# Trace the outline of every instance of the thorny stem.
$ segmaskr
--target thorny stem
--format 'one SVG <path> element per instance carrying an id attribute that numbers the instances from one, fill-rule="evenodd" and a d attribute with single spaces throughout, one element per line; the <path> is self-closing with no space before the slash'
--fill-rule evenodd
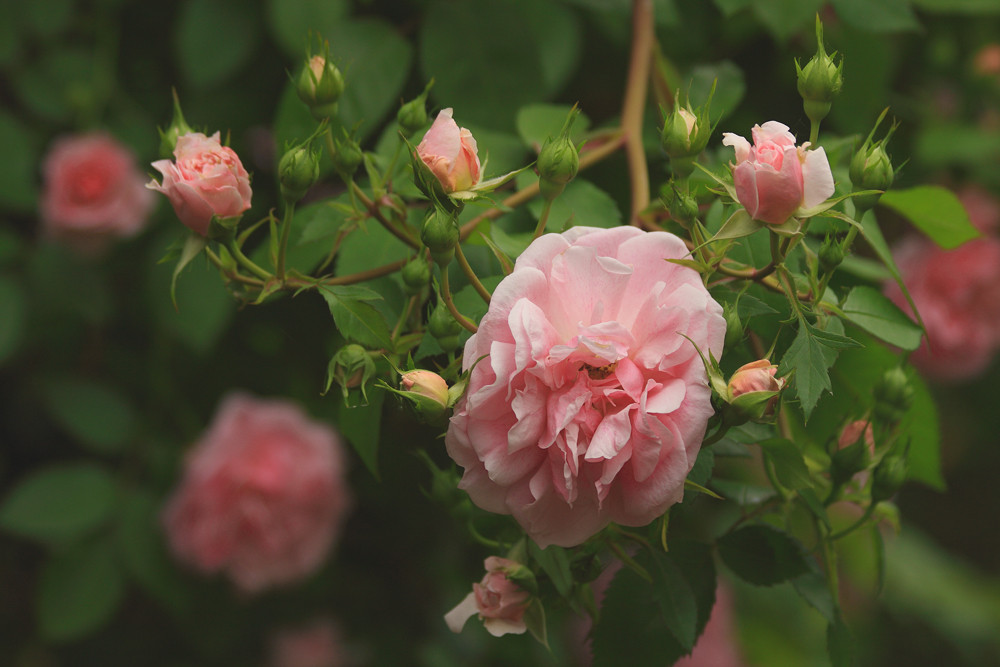
<path id="1" fill-rule="evenodd" d="M 460 267 L 472 286 L 484 301 L 489 304 L 491 300 L 491 294 L 481 282 L 473 270 L 466 258 L 461 248 L 461 244 L 455 244 L 456 258 Z"/>
<path id="2" fill-rule="evenodd" d="M 638 225 L 640 213 L 649 205 L 650 195 L 649 180 L 644 147 L 642 141 L 642 125 L 655 43 L 654 20 L 652 0 L 633 0 L 632 46 L 622 112 L 622 128 L 625 140 L 625 149 L 631 185 L 631 224 Z"/>

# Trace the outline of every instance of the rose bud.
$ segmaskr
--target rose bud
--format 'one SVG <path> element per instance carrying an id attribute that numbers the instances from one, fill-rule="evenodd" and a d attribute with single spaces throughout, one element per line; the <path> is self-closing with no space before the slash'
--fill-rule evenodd
<path id="1" fill-rule="evenodd" d="M 898 454 L 889 451 L 875 468 L 872 474 L 872 483 L 871 496 L 874 503 L 890 499 L 899 489 L 906 480 L 908 473 L 908 465 L 906 453 Z"/>
<path id="2" fill-rule="evenodd" d="M 875 401 L 874 412 L 876 417 L 886 423 L 894 423 L 899 421 L 913 403 L 914 390 L 904 370 L 898 366 L 886 371 L 876 384 L 873 390 Z"/>
<path id="3" fill-rule="evenodd" d="M 484 565 L 487 572 L 481 582 L 473 585 L 473 591 L 445 616 L 446 623 L 453 632 L 460 632 L 469 618 L 477 614 L 490 634 L 497 637 L 507 634 L 523 634 L 528 628 L 523 619 L 530 602 L 530 594 L 513 581 L 514 573 L 519 570 L 527 570 L 522 565 L 504 558 L 492 556 L 485 560 Z"/>
<path id="4" fill-rule="evenodd" d="M 703 152 L 707 145 L 714 127 L 710 119 L 711 94 L 705 105 L 696 111 L 690 105 L 690 100 L 683 101 L 679 92 L 673 108 L 666 118 L 661 134 L 661 146 L 670 159 L 671 168 L 675 176 L 684 179 L 692 173 L 697 156 Z"/>
<path id="5" fill-rule="evenodd" d="M 400 272 L 405 288 L 406 293 L 410 295 L 419 294 L 429 284 L 431 277 L 431 266 L 421 253 L 409 261 L 403 266 Z"/>
<path id="6" fill-rule="evenodd" d="M 400 390 L 392 390 L 397 394 L 409 400 L 417 414 L 426 421 L 431 422 L 441 416 L 449 405 L 450 399 L 448 385 L 441 376 L 433 372 L 425 370 L 414 370 L 401 373 Z"/>
<path id="7" fill-rule="evenodd" d="M 752 130 L 753 146 L 744 138 L 732 133 L 724 133 L 723 144 L 735 148 L 736 163 L 731 165 L 737 198 L 753 218 L 769 224 L 779 225 L 784 223 L 801 208 L 810 208 L 823 202 L 834 193 L 833 176 L 824 149 L 808 150 L 808 143 L 796 147 L 796 139 L 785 125 L 776 121 L 769 121 L 761 125 L 755 125 Z"/>
<path id="8" fill-rule="evenodd" d="M 427 85 L 421 94 L 414 99 L 403 104 L 397 113 L 397 122 L 400 127 L 401 132 L 408 137 L 412 135 L 426 126 L 428 119 L 426 108 L 426 99 L 430 89 L 433 84 L 433 79 Z"/>
<path id="9" fill-rule="evenodd" d="M 727 400 L 730 410 L 727 416 L 731 424 L 737 424 L 749 420 L 759 420 L 773 415 L 778 398 L 778 394 L 785 385 L 785 378 L 775 378 L 778 367 L 765 358 L 744 365 L 734 372 L 727 385 Z"/>
<path id="10" fill-rule="evenodd" d="M 366 386 L 375 373 L 375 364 L 371 354 L 363 347 L 357 344 L 347 344 L 334 354 L 329 363 L 326 385 L 324 390 L 325 394 L 335 381 L 341 388 L 345 402 L 349 402 L 352 390 L 360 388 L 363 403 L 367 404 Z"/>
<path id="11" fill-rule="evenodd" d="M 250 206 L 252 192 L 249 177 L 238 156 L 231 148 L 221 145 L 218 132 L 209 137 L 201 133 L 189 133 L 179 137 L 174 152 L 175 160 L 158 160 L 151 165 L 162 173 L 162 183 L 150 182 L 146 187 L 161 192 L 168 197 L 180 221 L 200 236 L 208 236 L 213 219 L 235 222 Z"/>
<path id="12" fill-rule="evenodd" d="M 173 154 L 178 138 L 183 135 L 194 132 L 193 128 L 188 125 L 183 115 L 176 90 L 173 90 L 173 115 L 170 125 L 164 130 L 158 130 L 160 137 L 160 156 L 168 160 Z"/>
<path id="13" fill-rule="evenodd" d="M 873 430 L 870 422 L 866 420 L 855 420 L 844 426 L 837 442 L 837 449 L 831 457 L 831 478 L 835 486 L 841 486 L 845 484 L 856 474 L 864 470 L 869 466 L 874 450 L 874 439 Z"/>
<path id="14" fill-rule="evenodd" d="M 428 319 L 428 330 L 445 352 L 450 352 L 458 347 L 460 340 L 459 335 L 462 328 L 448 309 L 443 300 L 439 299 L 436 306 Z"/>
<path id="15" fill-rule="evenodd" d="M 827 235 L 819 251 L 818 255 L 820 267 L 824 273 L 829 273 L 833 271 L 843 262 L 844 256 L 844 249 L 841 241 L 834 237 Z"/>
<path id="16" fill-rule="evenodd" d="M 851 159 L 849 172 L 852 183 L 856 190 L 887 190 L 894 182 L 894 171 L 890 157 L 884 149 L 898 125 L 893 124 L 883 139 L 873 142 L 873 137 L 885 115 L 883 111 L 870 134 Z M 852 198 L 856 208 L 862 213 L 871 208 L 878 202 L 881 194 L 860 195 Z"/>
<path id="17" fill-rule="evenodd" d="M 338 68 L 331 62 L 328 53 L 324 55 L 313 55 L 303 68 L 298 78 L 296 90 L 300 99 L 308 105 L 313 116 L 318 120 L 336 115 L 337 103 L 345 87 L 343 78 Z"/>
<path id="18" fill-rule="evenodd" d="M 796 59 L 795 64 L 797 75 L 797 88 L 804 102 L 804 110 L 812 122 L 817 123 L 823 120 L 829 112 L 832 100 L 839 94 L 843 83 L 842 66 L 843 68 L 843 58 L 836 64 L 833 59 L 837 52 L 828 55 L 824 50 L 822 25 L 817 14 L 816 22 L 817 52 L 807 63 L 805 67 L 800 67 Z"/>
<path id="19" fill-rule="evenodd" d="M 333 142 L 334 146 L 332 157 L 334 167 L 340 176 L 345 180 L 350 179 L 363 161 L 364 156 L 360 146 L 355 140 L 348 135 L 346 129 L 343 129 L 341 137 L 334 138 Z"/>
<path id="20" fill-rule="evenodd" d="M 459 127 L 453 119 L 451 107 L 440 111 L 434 122 L 417 147 L 417 154 L 422 161 L 436 177 L 445 193 L 468 190 L 479 183 L 481 176 L 481 167 L 477 152 L 477 144 L 470 131 Z"/>
<path id="21" fill-rule="evenodd" d="M 539 185 L 541 194 L 548 200 L 552 200 L 562 192 L 565 187 L 576 175 L 579 169 L 579 152 L 569 135 L 570 127 L 580 112 L 575 105 L 570 112 L 558 137 L 554 139 L 548 138 L 545 142 L 539 154 L 536 164 L 539 176 Z"/>
<path id="22" fill-rule="evenodd" d="M 454 247 L 459 242 L 460 234 L 456 217 L 432 206 L 424 220 L 421 232 L 421 240 L 430 251 L 432 259 L 439 265 L 444 266 L 454 257 Z"/>
<path id="23" fill-rule="evenodd" d="M 279 162 L 278 169 L 281 194 L 284 200 L 289 203 L 294 203 L 303 197 L 309 189 L 319 178 L 319 153 L 310 149 L 308 143 L 293 147 L 286 151 Z"/>

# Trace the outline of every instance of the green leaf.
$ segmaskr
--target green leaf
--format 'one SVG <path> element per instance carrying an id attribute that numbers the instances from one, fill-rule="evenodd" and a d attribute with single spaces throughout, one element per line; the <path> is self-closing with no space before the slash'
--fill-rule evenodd
<path id="1" fill-rule="evenodd" d="M 310 31 L 325 39 L 329 39 L 334 29 L 350 12 L 350 0 L 323 0 L 319 2 L 315 0 L 269 0 L 267 4 L 268 17 L 267 26 L 278 44 L 283 48 L 287 55 L 304 59 Z"/>
<path id="2" fill-rule="evenodd" d="M 546 139 L 558 136 L 572 107 L 567 105 L 543 104 L 529 104 L 518 110 L 516 120 L 517 132 L 526 145 L 536 151 L 540 149 Z M 570 132 L 571 139 L 575 142 L 581 141 L 590 125 L 590 119 L 581 112 L 574 122 Z"/>
<path id="3" fill-rule="evenodd" d="M 108 622 L 123 601 L 125 590 L 124 579 L 120 564 L 116 561 L 112 543 L 101 539 L 53 554 L 43 567 L 37 592 L 36 609 L 41 634 L 46 640 L 59 642 L 80 639 L 98 630 Z"/>
<path id="4" fill-rule="evenodd" d="M 713 117 L 723 118 L 736 110 L 745 95 L 746 83 L 742 68 L 727 59 L 710 65 L 698 65 L 692 68 L 690 75 L 689 94 L 691 103 L 696 106 L 703 104 L 709 99 L 710 92 L 714 87 L 715 93 L 712 99 L 712 111 Z"/>
<path id="5" fill-rule="evenodd" d="M 723 562 L 738 576 L 751 584 L 769 586 L 798 577 L 810 570 L 801 544 L 785 533 L 769 525 L 762 523 L 743 527 L 718 539 L 718 549 Z"/>
<path id="6" fill-rule="evenodd" d="M 801 28 L 811 22 L 824 3 L 824 0 L 752 0 L 754 12 L 773 35 L 779 40 L 786 40 L 794 34 Z"/>
<path id="7" fill-rule="evenodd" d="M 801 320 L 795 339 L 783 357 L 777 376 L 783 376 L 794 371 L 794 387 L 807 421 L 823 391 L 831 388 L 830 380 L 827 369 L 832 365 L 836 357 L 830 354 L 830 348 L 824 345 L 810 333 L 811 327 Z"/>
<path id="8" fill-rule="evenodd" d="M 869 0 L 831 0 L 838 16 L 846 22 L 865 31 L 876 32 L 890 32 L 918 30 L 920 25 L 912 11 L 909 0 L 880 0 L 876 3 Z"/>
<path id="9" fill-rule="evenodd" d="M 531 556 L 542 568 L 545 573 L 549 576 L 558 593 L 565 597 L 571 592 L 573 585 L 573 576 L 570 570 L 570 564 L 566 549 L 553 545 L 542 549 L 532 540 L 528 540 L 528 549 Z"/>
<path id="10" fill-rule="evenodd" d="M 544 608 L 540 599 L 534 598 L 524 613 L 524 621 L 527 628 L 534 638 L 548 649 L 546 618 Z"/>
<path id="11" fill-rule="evenodd" d="M 67 377 L 45 384 L 44 393 L 48 410 L 57 423 L 84 446 L 98 453 L 108 453 L 121 451 L 135 434 L 138 421 L 137 416 L 130 402 L 121 394 L 108 386 L 95 382 L 77 378 Z"/>
<path id="12" fill-rule="evenodd" d="M 795 490 L 808 488 L 813 486 L 813 481 L 800 450 L 792 441 L 782 438 L 772 438 L 759 442 L 759 444 L 773 464 L 778 478 L 782 485 Z"/>
<path id="13" fill-rule="evenodd" d="M 457 3 L 439 0 L 430 4 L 425 14 L 419 37 L 421 69 L 425 80 L 434 79 L 433 98 L 442 101 L 442 106 L 455 106 L 455 120 L 461 127 L 472 121 L 499 130 L 513 129 L 515 111 L 527 103 L 535 103 L 548 97 L 551 82 L 542 64 L 542 48 L 534 31 L 527 28 L 533 3 L 528 0 L 512 0 L 501 3 Z"/>
<path id="14" fill-rule="evenodd" d="M 617 226 L 621 223 L 622 215 L 614 199 L 602 189 L 585 179 L 576 178 L 566 186 L 562 194 L 553 200 L 546 228 L 549 232 L 560 232 L 571 226 L 588 226 L 606 228 Z M 544 203 L 541 198 L 536 198 L 527 205 L 536 220 L 541 214 Z"/>
<path id="15" fill-rule="evenodd" d="M 39 163 L 39 153 L 32 141 L 32 133 L 13 115 L 0 110 L 0 145 L 4 146 L 4 159 L 0 161 L 0 206 L 24 212 L 33 211 L 37 202 L 36 170 Z"/>
<path id="16" fill-rule="evenodd" d="M 19 481 L 0 505 L 0 528 L 22 537 L 49 543 L 64 543 L 80 538 L 96 529 L 108 520 L 112 513 L 116 498 L 116 488 L 113 478 L 103 467 L 89 463 L 75 463 L 54 465 L 36 470 Z"/>
<path id="17" fill-rule="evenodd" d="M 0 366 L 16 353 L 23 337 L 27 315 L 27 311 L 24 293 L 18 284 L 6 277 L 0 276 Z"/>
<path id="18" fill-rule="evenodd" d="M 370 349 L 382 348 L 390 351 L 395 348 L 388 325 L 381 313 L 368 303 L 352 298 L 338 296 L 337 292 L 326 286 L 320 286 L 319 291 L 328 304 L 332 316 L 339 331 L 348 341 L 355 342 Z"/>
<path id="19" fill-rule="evenodd" d="M 723 224 L 710 241 L 742 238 L 750 235 L 765 227 L 765 223 L 753 219 L 745 209 L 741 208 L 733 213 Z"/>
<path id="20" fill-rule="evenodd" d="M 671 550 L 668 554 L 658 550 L 641 552 L 635 560 L 653 576 L 653 584 L 649 583 L 632 570 L 624 567 L 618 572 L 609 586 L 603 602 L 600 620 L 593 632 L 593 667 L 617 667 L 621 665 L 669 665 L 688 652 L 709 619 L 715 600 L 716 576 L 710 552 L 705 545 L 678 541 L 671 544 Z"/>
<path id="21" fill-rule="evenodd" d="M 340 432 L 352 446 L 370 472 L 376 479 L 380 478 L 377 459 L 382 420 L 381 416 L 385 393 L 380 391 L 370 393 L 368 404 L 349 408 L 344 401 L 335 401 L 336 417 L 335 421 Z"/>
<path id="22" fill-rule="evenodd" d="M 981 235 L 971 223 L 964 207 L 955 194 L 949 190 L 939 186 L 920 186 L 903 190 L 889 190 L 880 197 L 879 203 L 893 209 L 908 219 L 943 249 L 951 249 Z"/>
<path id="23" fill-rule="evenodd" d="M 171 301 L 176 309 L 178 306 L 176 295 L 176 286 L 178 278 L 181 274 L 186 266 L 206 248 L 207 244 L 207 239 L 199 234 L 192 232 L 185 241 L 172 274 L 170 288 L 170 293 Z"/>
<path id="24" fill-rule="evenodd" d="M 255 50 L 259 37 L 258 23 L 254 12 L 242 0 L 198 0 L 185 2 L 181 9 L 175 34 L 175 53 L 182 72 L 194 86 L 207 87 L 221 82 L 234 73 L 247 62 Z"/>
<path id="25" fill-rule="evenodd" d="M 840 616 L 828 625 L 827 634 L 827 645 L 832 667 L 850 667 L 855 664 L 854 655 L 854 642 L 848 627 Z"/>
<path id="26" fill-rule="evenodd" d="M 913 4 L 923 10 L 931 12 L 962 14 L 1000 14 L 1000 5 L 993 0 L 912 0 Z"/>
<path id="27" fill-rule="evenodd" d="M 961 124 L 957 122 L 938 122 L 922 129 L 917 136 L 912 158 L 931 167 L 954 166 L 963 166 L 995 160 L 1000 156 L 1000 132 L 985 132 L 974 124 Z"/>
<path id="28" fill-rule="evenodd" d="M 906 350 L 914 350 L 919 346 L 923 332 L 921 328 L 910 320 L 896 305 L 879 291 L 867 286 L 856 286 L 848 295 L 843 305 L 842 310 L 849 320 L 884 341 Z"/>
<path id="29" fill-rule="evenodd" d="M 815 565 L 810 571 L 791 580 L 792 585 L 798 594 L 811 606 L 815 609 L 829 622 L 833 622 L 837 616 L 836 603 L 833 598 L 826 577 Z"/>

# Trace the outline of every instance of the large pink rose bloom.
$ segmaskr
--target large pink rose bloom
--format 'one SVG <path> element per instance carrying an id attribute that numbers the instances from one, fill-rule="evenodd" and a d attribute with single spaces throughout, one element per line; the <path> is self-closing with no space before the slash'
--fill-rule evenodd
<path id="1" fill-rule="evenodd" d="M 736 163 L 732 165 L 734 185 L 739 201 L 753 218 L 771 224 L 783 224 L 800 208 L 809 208 L 820 204 L 834 193 L 834 181 L 827 157 L 822 147 L 808 151 L 808 143 L 797 148 L 795 138 L 786 125 L 776 121 L 769 121 L 752 128 L 753 146 L 742 136 L 724 132 L 723 144 L 735 148 Z"/>
<path id="2" fill-rule="evenodd" d="M 926 327 L 927 338 L 910 357 L 910 361 L 927 376 L 936 379 L 957 381 L 971 378 L 986 369 L 1000 344 L 1000 240 L 990 237 L 974 239 L 953 250 L 944 250 L 925 238 L 914 236 L 905 239 L 896 246 L 893 253 L 903 279 Z M 885 293 L 904 311 L 911 312 L 900 288 L 892 282 L 886 284 Z"/>
<path id="3" fill-rule="evenodd" d="M 49 237 L 65 242 L 85 252 L 101 250 L 112 238 L 133 236 L 145 225 L 154 203 L 153 196 L 144 186 L 144 177 L 137 167 L 135 157 L 131 150 L 106 134 L 90 134 L 64 137 L 55 141 L 43 162 L 44 185 L 39 204 L 43 232 Z"/>
<path id="4" fill-rule="evenodd" d="M 339 437 L 329 426 L 310 420 L 296 404 L 277 400 L 262 400 L 238 393 L 224 399 L 211 425 L 188 455 L 184 478 L 165 509 L 164 522 L 170 545 L 176 556 L 204 573 L 223 571 L 243 590 L 250 593 L 303 579 L 322 564 L 338 534 L 348 500 L 344 471 L 344 452 Z"/>
<path id="5" fill-rule="evenodd" d="M 479 183 L 481 176 L 481 167 L 477 152 L 477 144 L 469 129 L 460 128 L 453 119 L 451 107 L 440 111 L 434 122 L 417 147 L 417 154 L 439 180 L 444 191 L 448 193 L 467 190 Z"/>
<path id="6" fill-rule="evenodd" d="M 696 271 L 665 261 L 689 255 L 682 240 L 665 232 L 647 233 L 630 226 L 605 229 L 578 227 L 561 234 L 547 234 L 534 241 L 518 259 L 513 272 L 498 285 L 487 313 L 464 349 L 464 369 L 473 368 L 466 394 L 456 407 L 445 441 L 449 455 L 466 470 L 460 484 L 480 508 L 512 515 L 540 546 L 580 544 L 612 521 L 631 526 L 645 525 L 681 499 L 684 479 L 693 465 L 713 409 L 703 364 L 688 337 L 704 352 L 720 356 L 726 327 L 721 308 L 709 295 Z"/>
<path id="7" fill-rule="evenodd" d="M 174 152 L 175 161 L 161 160 L 151 163 L 162 175 L 162 183 L 150 182 L 146 187 L 164 193 L 170 201 L 180 221 L 198 234 L 207 236 L 213 215 L 222 218 L 231 218 L 239 216 L 251 206 L 252 191 L 250 186 L 249 177 L 238 156 L 231 148 L 221 145 L 218 132 L 209 137 L 201 133 L 194 132 L 179 136 Z"/>

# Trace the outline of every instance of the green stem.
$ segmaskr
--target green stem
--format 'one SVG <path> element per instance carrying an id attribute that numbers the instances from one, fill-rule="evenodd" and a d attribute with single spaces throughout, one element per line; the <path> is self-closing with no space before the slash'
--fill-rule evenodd
<path id="1" fill-rule="evenodd" d="M 553 199 L 546 199 L 541 213 L 539 217 L 533 237 L 534 240 L 540 237 L 544 232 L 550 212 Z"/>
<path id="2" fill-rule="evenodd" d="M 866 509 L 862 516 L 854 523 L 847 528 L 839 531 L 829 536 L 828 538 L 831 542 L 839 539 L 849 534 L 861 526 L 870 519 L 875 510 L 877 503 L 872 502 Z"/>
<path id="3" fill-rule="evenodd" d="M 237 272 L 233 272 L 226 269 L 223 264 L 222 260 L 216 253 L 212 251 L 210 247 L 206 246 L 205 251 L 207 256 L 215 267 L 223 271 L 228 278 L 232 279 L 245 284 L 260 287 L 264 285 L 263 281 L 258 279 L 243 275 Z"/>
<path id="4" fill-rule="evenodd" d="M 816 147 L 818 144 L 818 139 L 820 127 L 820 122 L 816 120 L 811 120 L 811 125 L 810 136 L 809 140 L 812 147 Z"/>
<path id="5" fill-rule="evenodd" d="M 409 316 L 420 295 L 413 295 L 408 301 L 404 310 L 398 320 L 391 334 L 390 338 L 394 341 L 396 341 L 402 327 L 402 326 Z"/>
<path id="6" fill-rule="evenodd" d="M 642 138 L 643 120 L 655 44 L 653 0 L 632 0 L 632 44 L 622 111 L 622 128 L 625 139 L 625 149 L 631 187 L 631 224 L 636 225 L 640 223 L 640 214 L 648 206 L 650 198 L 649 178 Z"/>
<path id="7" fill-rule="evenodd" d="M 273 275 L 259 266 L 247 257 L 236 242 L 235 237 L 231 236 L 227 240 L 227 246 L 239 264 L 261 279 L 267 281 L 274 277 Z"/>
<path id="8" fill-rule="evenodd" d="M 357 184 L 352 179 L 350 183 L 350 190 L 361 202 L 363 206 L 367 209 L 369 215 L 379 221 L 381 225 L 398 239 L 407 245 L 412 248 L 417 248 L 419 245 L 415 240 L 405 233 L 394 224 L 382 213 L 377 203 L 371 200 Z"/>
<path id="9" fill-rule="evenodd" d="M 453 301 L 450 289 L 450 282 L 448 269 L 445 265 L 441 271 L 442 278 L 441 283 L 441 295 L 445 302 L 447 308 L 452 315 L 461 326 L 472 333 L 476 333 L 478 329 L 476 325 L 458 311 Z"/>
<path id="10" fill-rule="evenodd" d="M 491 300 L 491 294 L 479 280 L 465 256 L 460 243 L 455 244 L 455 256 L 461 269 L 475 290 L 486 303 L 488 305 Z"/>
<path id="11" fill-rule="evenodd" d="M 622 562 L 625 566 L 631 569 L 642 578 L 649 583 L 653 582 L 652 577 L 646 569 L 637 563 L 615 542 L 612 541 L 607 544 L 611 550 Z"/>
<path id="12" fill-rule="evenodd" d="M 286 257 L 288 241 L 294 215 L 294 202 L 285 200 L 285 210 L 283 219 L 277 259 L 276 274 L 278 280 L 285 280 L 285 275 Z"/>

